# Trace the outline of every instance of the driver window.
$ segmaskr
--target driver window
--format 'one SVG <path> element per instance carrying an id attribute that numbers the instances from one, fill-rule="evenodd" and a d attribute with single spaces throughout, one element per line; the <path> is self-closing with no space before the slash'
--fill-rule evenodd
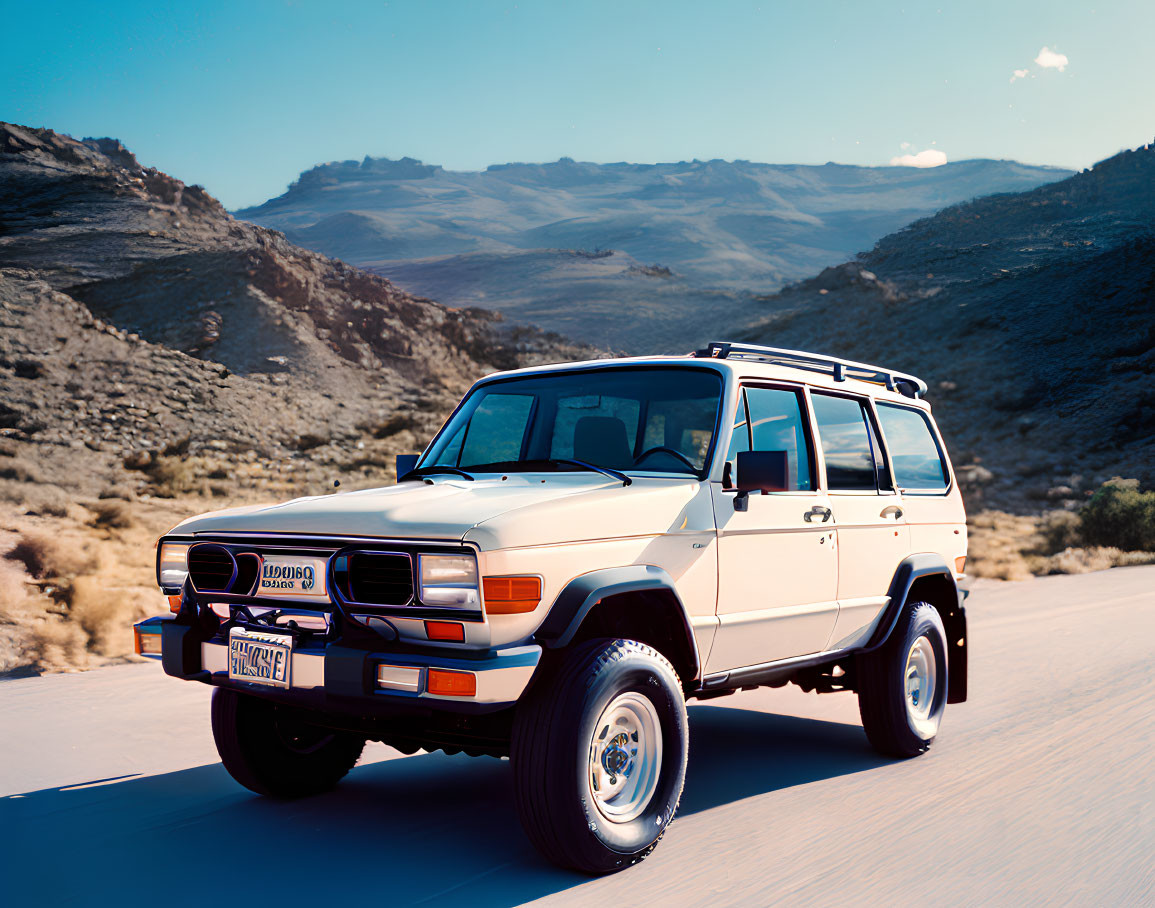
<path id="1" fill-rule="evenodd" d="M 787 459 L 787 489 L 791 491 L 809 491 L 813 489 L 811 467 L 812 456 L 799 393 L 791 390 L 755 387 L 746 387 L 752 451 L 784 451 Z"/>

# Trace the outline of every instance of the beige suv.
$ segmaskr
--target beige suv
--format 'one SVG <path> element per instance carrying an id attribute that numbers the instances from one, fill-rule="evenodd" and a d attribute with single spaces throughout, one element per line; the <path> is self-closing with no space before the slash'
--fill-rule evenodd
<path id="1" fill-rule="evenodd" d="M 938 732 L 946 704 L 966 698 L 966 618 L 956 582 L 964 572 L 966 533 L 963 503 L 919 379 L 892 370 L 796 351 L 717 342 L 691 355 L 594 361 L 533 368 L 489 376 L 475 384 L 422 455 L 401 469 L 395 486 L 213 513 L 185 521 L 159 542 L 157 576 L 175 614 L 137 625 L 138 651 L 161 659 L 168 674 L 213 685 L 212 727 L 223 763 L 237 780 L 257 793 L 289 798 L 329 789 L 354 765 L 369 738 L 411 753 L 420 749 L 511 757 L 518 811 L 528 836 L 548 858 L 589 873 L 606 873 L 639 861 L 655 847 L 677 810 L 688 760 L 687 699 L 719 697 L 751 686 L 795 683 L 810 691 L 857 691 L 866 736 L 882 753 L 905 758 L 926 751 Z"/>

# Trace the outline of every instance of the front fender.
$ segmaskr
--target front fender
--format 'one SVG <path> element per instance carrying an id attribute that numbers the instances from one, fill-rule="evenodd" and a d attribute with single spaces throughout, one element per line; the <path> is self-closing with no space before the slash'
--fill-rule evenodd
<path id="1" fill-rule="evenodd" d="M 659 591 L 669 594 L 676 603 L 682 632 L 686 637 L 693 662 L 693 678 L 700 672 L 700 661 L 690 619 L 670 575 L 662 568 L 651 565 L 630 565 L 621 567 L 596 570 L 572 579 L 560 592 L 536 635 L 537 641 L 547 648 L 559 648 L 568 645 L 573 639 L 585 618 L 597 603 L 612 596 L 643 591 Z"/>

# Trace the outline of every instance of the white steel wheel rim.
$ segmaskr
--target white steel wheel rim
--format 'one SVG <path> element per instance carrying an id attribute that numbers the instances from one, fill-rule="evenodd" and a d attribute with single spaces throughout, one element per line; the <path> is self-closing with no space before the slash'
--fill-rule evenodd
<path id="1" fill-rule="evenodd" d="M 924 634 L 913 642 L 908 652 L 905 671 L 905 701 L 908 718 L 913 729 L 924 738 L 932 737 L 937 731 L 937 718 L 934 714 L 937 690 L 937 668 L 938 662 L 932 643 Z"/>
<path id="2" fill-rule="evenodd" d="M 657 788 L 662 759 L 662 740 L 660 720 L 652 702 L 642 694 L 630 691 L 619 695 L 606 706 L 594 726 L 589 749 L 588 781 L 591 797 L 599 812 L 610 822 L 625 823 L 638 817 L 649 804 Z"/>

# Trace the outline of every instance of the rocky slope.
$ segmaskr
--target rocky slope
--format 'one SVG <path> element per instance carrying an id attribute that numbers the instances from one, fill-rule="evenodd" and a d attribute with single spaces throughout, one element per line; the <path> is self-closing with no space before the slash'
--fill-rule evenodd
<path id="1" fill-rule="evenodd" d="M 0 431 L 49 477 L 91 487 L 99 471 L 74 466 L 82 454 L 111 476 L 123 461 L 144 466 L 167 448 L 186 456 L 211 451 L 273 464 L 308 450 L 307 462 L 357 470 L 359 460 L 378 476 L 391 447 L 413 447 L 428 435 L 469 382 L 489 370 L 589 354 L 539 330 L 508 326 L 496 313 L 447 307 L 400 291 L 386 280 L 293 245 L 277 232 L 234 220 L 205 190 L 140 165 L 122 145 L 109 139 L 79 141 L 51 132 L 0 123 Z"/>
<path id="2" fill-rule="evenodd" d="M 957 462 L 976 464 L 966 471 L 974 494 L 990 507 L 1027 511 L 1046 502 L 1074 502 L 1111 474 L 1139 478 L 1147 488 L 1155 482 L 1155 150 L 1148 146 L 1113 157 L 1068 179 L 1022 193 L 998 195 L 949 208 L 883 239 L 872 250 L 762 301 L 763 322 L 745 337 L 779 346 L 810 348 L 892 365 L 925 376 Z"/>
<path id="3" fill-rule="evenodd" d="M 516 164 L 493 166 L 483 172 L 452 172 L 415 161 L 370 159 L 321 165 L 303 174 L 284 195 L 237 215 L 284 231 L 296 243 L 371 268 L 407 288 L 447 302 L 497 308 L 510 315 L 586 340 L 638 352 L 688 350 L 711 334 L 711 326 L 740 322 L 751 300 L 751 289 L 772 290 L 841 260 L 913 220 L 952 203 L 995 192 L 1017 191 L 1065 177 L 1069 172 L 1002 161 L 965 161 L 934 168 L 767 165 L 741 161 L 699 161 L 652 165 L 579 163 L 568 159 L 545 165 Z"/>

